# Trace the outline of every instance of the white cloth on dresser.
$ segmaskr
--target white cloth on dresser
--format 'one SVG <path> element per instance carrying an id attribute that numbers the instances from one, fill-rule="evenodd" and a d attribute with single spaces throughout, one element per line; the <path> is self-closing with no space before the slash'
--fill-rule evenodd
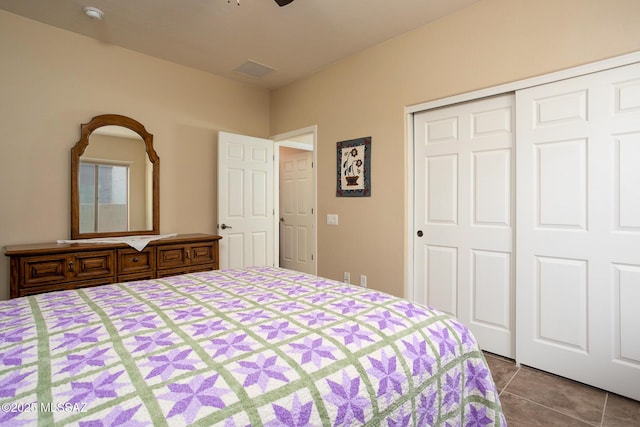
<path id="1" fill-rule="evenodd" d="M 123 237 L 94 238 L 90 239 L 62 240 L 57 240 L 57 243 L 64 243 L 68 244 L 79 243 L 125 243 L 139 251 L 143 250 L 149 242 L 156 240 L 177 236 L 177 233 L 171 233 L 173 234 L 155 235 L 123 236 Z"/>

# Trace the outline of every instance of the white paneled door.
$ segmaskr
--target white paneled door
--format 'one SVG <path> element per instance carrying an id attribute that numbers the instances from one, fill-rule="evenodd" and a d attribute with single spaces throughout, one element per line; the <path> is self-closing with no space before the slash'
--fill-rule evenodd
<path id="1" fill-rule="evenodd" d="M 315 274 L 315 266 L 313 260 L 314 237 L 313 196 L 313 171 L 312 166 L 313 152 L 293 149 L 284 147 L 280 149 L 280 178 L 279 182 L 280 224 L 280 266 L 288 269 Z"/>
<path id="2" fill-rule="evenodd" d="M 220 132 L 218 138 L 218 232 L 223 238 L 220 242 L 220 268 L 234 268 L 261 265 L 274 265 L 274 188 L 273 141 L 269 140 L 224 132 Z"/>
<path id="3" fill-rule="evenodd" d="M 640 400 L 640 65 L 636 64 L 526 89 L 516 93 L 517 127 L 516 166 L 517 178 L 516 268 L 517 272 L 517 360 L 525 364 Z"/>
<path id="4" fill-rule="evenodd" d="M 514 357 L 513 329 L 515 322 L 512 310 L 514 298 L 513 239 L 513 122 L 513 94 L 495 97 L 419 113 L 414 116 L 414 192 L 414 298 L 418 301 L 452 314 L 469 326 L 483 349 L 509 357 Z"/>

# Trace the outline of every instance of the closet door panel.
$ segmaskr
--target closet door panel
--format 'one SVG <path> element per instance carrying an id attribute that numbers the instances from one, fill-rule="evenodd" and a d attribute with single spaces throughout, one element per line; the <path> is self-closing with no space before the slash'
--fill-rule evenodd
<path id="1" fill-rule="evenodd" d="M 538 227 L 544 228 L 585 230 L 587 225 L 587 193 L 588 189 L 587 174 L 587 142 L 584 138 L 567 141 L 544 141 L 535 144 L 534 173 L 537 217 L 536 222 Z"/>
<path id="2" fill-rule="evenodd" d="M 587 264 L 586 260 L 566 259 L 555 257 L 536 257 L 536 278 L 535 283 L 537 297 L 535 303 L 535 310 L 539 321 L 535 331 L 536 338 L 549 344 L 583 352 L 588 351 L 587 338 L 588 327 L 587 316 Z"/>
<path id="3" fill-rule="evenodd" d="M 635 232 L 640 232 L 640 198 L 637 194 L 637 188 L 640 183 L 640 132 L 614 136 L 614 189 L 615 199 L 614 203 L 615 215 L 615 225 L 618 231 Z"/>
<path id="4" fill-rule="evenodd" d="M 614 271 L 615 297 L 613 312 L 616 328 L 618 332 L 615 336 L 614 353 L 615 359 L 620 363 L 640 364 L 640 340 L 637 339 L 638 331 L 638 325 L 640 325 L 640 311 L 637 304 L 640 299 L 640 268 L 636 266 L 614 265 Z"/>
<path id="5" fill-rule="evenodd" d="M 457 281 L 458 259 L 457 248 L 429 245 L 426 249 L 425 270 L 428 286 L 427 297 L 429 304 L 435 307 L 454 316 L 457 316 Z"/>
<path id="6" fill-rule="evenodd" d="M 443 155 L 441 156 L 431 156 L 426 162 L 426 173 L 427 179 L 426 186 L 428 195 L 426 199 L 427 203 L 426 209 L 428 222 L 438 224 L 456 224 L 458 221 L 458 155 Z"/>
<path id="7" fill-rule="evenodd" d="M 516 213 L 516 356 L 518 362 L 640 400 L 640 342 L 638 310 L 640 306 L 640 218 L 640 137 L 640 65 L 636 64 L 521 90 L 516 93 L 516 180 L 517 184 Z"/>
<path id="8" fill-rule="evenodd" d="M 514 343 L 512 332 L 514 326 L 513 305 L 513 208 L 513 95 L 500 96 L 416 114 L 414 122 L 415 141 L 414 252 L 414 297 L 418 302 L 430 305 L 454 315 L 469 326 L 483 349 L 509 357 L 514 357 Z"/>
<path id="9" fill-rule="evenodd" d="M 483 225 L 488 226 L 509 228 L 508 232 L 510 233 L 511 221 L 511 169 L 512 165 L 511 158 L 511 149 L 499 149 L 473 153 L 472 169 L 473 181 L 473 224 L 479 226 Z"/>
<path id="10" fill-rule="evenodd" d="M 472 270 L 473 318 L 474 323 L 483 324 L 488 327 L 505 331 L 510 331 L 510 319 L 508 314 L 512 312 L 510 295 L 509 291 L 512 279 L 512 260 L 511 254 L 502 252 L 474 250 L 472 261 L 473 265 Z M 496 311 L 495 307 L 500 307 Z"/>

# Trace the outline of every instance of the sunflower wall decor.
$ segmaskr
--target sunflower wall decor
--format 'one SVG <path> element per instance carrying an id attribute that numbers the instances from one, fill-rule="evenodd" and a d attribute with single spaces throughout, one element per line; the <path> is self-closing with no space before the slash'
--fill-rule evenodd
<path id="1" fill-rule="evenodd" d="M 371 155 L 371 136 L 350 140 L 337 142 L 337 179 L 336 196 L 341 197 L 371 197 L 370 159 Z"/>

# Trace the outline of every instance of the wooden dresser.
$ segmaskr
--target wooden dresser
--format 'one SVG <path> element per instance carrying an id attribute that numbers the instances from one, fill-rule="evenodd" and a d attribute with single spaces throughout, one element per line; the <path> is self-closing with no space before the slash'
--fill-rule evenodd
<path id="1" fill-rule="evenodd" d="M 220 236 L 204 234 L 185 234 L 152 241 L 140 252 L 126 244 L 81 243 L 63 244 L 51 243 L 5 246 L 5 255 L 10 257 L 10 298 L 66 289 L 73 289 L 129 281 L 164 277 L 192 272 L 219 269 L 219 256 L 218 243 Z"/>

